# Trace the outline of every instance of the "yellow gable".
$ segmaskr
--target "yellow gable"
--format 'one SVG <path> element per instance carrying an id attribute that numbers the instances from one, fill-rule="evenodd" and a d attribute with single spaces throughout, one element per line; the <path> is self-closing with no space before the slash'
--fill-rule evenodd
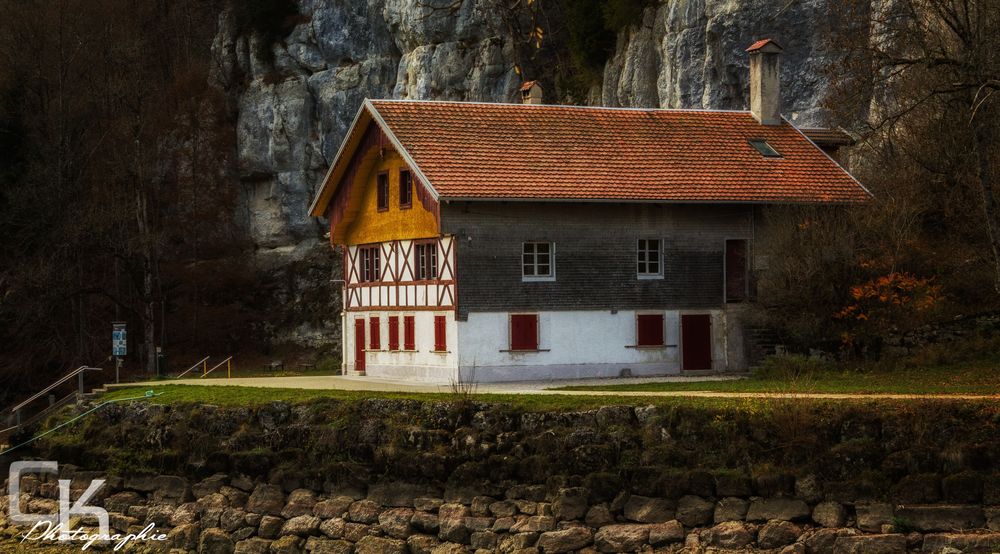
<path id="1" fill-rule="evenodd" d="M 415 175 L 411 180 L 411 201 L 409 207 L 402 207 L 400 201 L 400 172 L 409 168 L 400 155 L 390 146 L 386 145 L 381 158 L 375 157 L 367 171 L 359 171 L 352 195 L 358 195 L 352 202 L 358 209 L 347 220 L 342 222 L 344 244 L 353 245 L 408 239 L 431 238 L 439 235 L 438 225 L 435 215 L 424 207 L 418 198 L 416 187 L 418 186 Z M 388 177 L 388 209 L 378 211 L 378 176 L 383 173 Z"/>

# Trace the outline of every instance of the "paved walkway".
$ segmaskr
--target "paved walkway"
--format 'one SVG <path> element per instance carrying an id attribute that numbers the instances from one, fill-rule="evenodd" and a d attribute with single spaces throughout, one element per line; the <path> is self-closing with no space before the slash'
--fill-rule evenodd
<path id="1" fill-rule="evenodd" d="M 547 387 L 631 384 L 666 382 L 687 382 L 733 380 L 741 377 L 726 375 L 696 377 L 670 377 L 542 381 L 503 383 L 486 383 L 477 385 L 474 392 L 486 394 L 547 394 L 581 396 L 673 397 L 802 399 L 883 399 L 1000 400 L 1000 395 L 974 394 L 906 394 L 755 392 L 686 391 L 583 391 L 551 390 Z M 450 384 L 416 384 L 408 381 L 377 379 L 370 377 L 340 376 L 295 376 L 289 377 L 257 377 L 253 378 L 165 380 L 112 385 L 108 388 L 143 387 L 152 387 L 176 384 L 181 385 L 214 386 L 236 386 L 302 389 L 331 389 L 356 391 L 429 393 L 449 393 L 454 391 Z"/>

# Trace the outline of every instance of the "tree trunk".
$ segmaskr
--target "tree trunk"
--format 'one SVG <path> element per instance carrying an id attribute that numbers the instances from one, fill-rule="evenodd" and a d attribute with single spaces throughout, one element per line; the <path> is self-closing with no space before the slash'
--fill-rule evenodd
<path id="1" fill-rule="evenodd" d="M 974 121 L 975 146 L 979 167 L 979 182 L 982 194 L 985 219 L 994 262 L 994 289 L 1000 295 L 1000 218 L 994 186 L 994 168 L 992 159 L 993 137 L 992 119 L 985 105 Z"/>

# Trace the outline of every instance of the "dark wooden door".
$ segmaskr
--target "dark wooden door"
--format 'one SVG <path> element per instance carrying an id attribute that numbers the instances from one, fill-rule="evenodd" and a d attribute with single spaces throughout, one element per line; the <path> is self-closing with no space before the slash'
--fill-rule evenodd
<path id="1" fill-rule="evenodd" d="M 355 320 L 355 370 L 359 372 L 365 372 L 366 368 L 365 343 L 365 320 L 360 318 Z"/>
<path id="2" fill-rule="evenodd" d="M 737 239 L 739 240 L 726 240 L 725 266 L 726 270 L 725 282 L 726 292 L 726 301 L 732 303 L 746 301 L 748 286 L 747 263 L 748 249 L 747 240 Z"/>
<path id="3" fill-rule="evenodd" d="M 681 315 L 682 357 L 682 370 L 707 370 L 712 369 L 711 316 L 706 314 Z"/>

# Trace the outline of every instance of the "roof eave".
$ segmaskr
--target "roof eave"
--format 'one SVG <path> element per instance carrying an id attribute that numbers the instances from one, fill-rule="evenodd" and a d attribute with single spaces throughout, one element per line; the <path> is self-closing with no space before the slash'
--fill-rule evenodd
<path id="1" fill-rule="evenodd" d="M 366 98 L 358 110 L 325 176 L 309 208 L 309 215 L 315 217 L 324 217 L 330 199 L 336 190 L 328 188 L 334 185 L 330 182 L 345 154 L 351 154 L 345 151 L 356 131 L 363 114 L 367 113 L 379 126 L 382 131 L 396 150 L 404 159 L 410 168 L 424 184 L 435 200 L 439 199 L 439 194 L 394 133 L 371 100 Z"/>

